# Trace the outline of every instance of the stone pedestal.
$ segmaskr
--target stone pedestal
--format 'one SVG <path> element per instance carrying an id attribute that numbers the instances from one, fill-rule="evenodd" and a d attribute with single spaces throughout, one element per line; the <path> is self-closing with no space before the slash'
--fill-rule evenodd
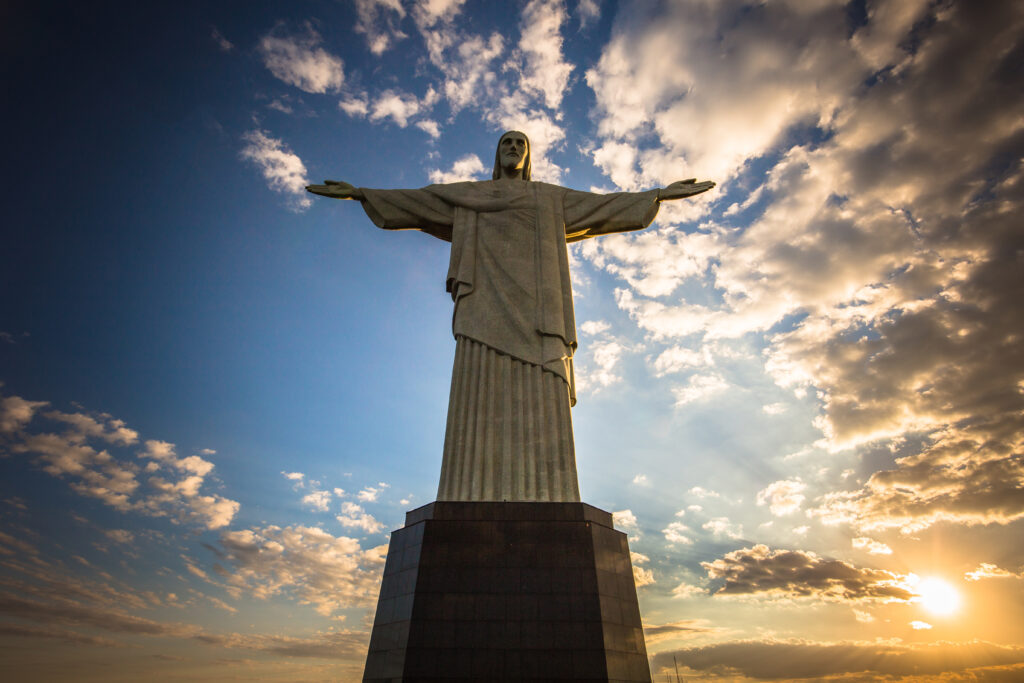
<path id="1" fill-rule="evenodd" d="M 447 681 L 556 681 L 651 682 L 626 535 L 613 529 L 611 514 L 582 503 L 437 502 L 407 512 L 406 525 L 392 534 L 364 675 L 364 683 Z"/>

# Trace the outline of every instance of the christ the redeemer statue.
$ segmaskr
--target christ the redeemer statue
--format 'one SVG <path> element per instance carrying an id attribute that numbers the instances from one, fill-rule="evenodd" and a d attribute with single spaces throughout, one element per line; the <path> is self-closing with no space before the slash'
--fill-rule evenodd
<path id="1" fill-rule="evenodd" d="M 329 180 L 306 189 L 324 197 L 359 200 L 370 219 L 381 229 L 417 229 L 452 244 L 446 287 L 454 301 L 453 329 L 456 347 L 438 498 L 442 501 L 580 501 L 569 406 L 576 404 L 572 359 L 577 343 L 567 250 L 567 242 L 648 227 L 658 211 L 659 202 L 693 196 L 714 187 L 714 182 L 679 181 L 664 188 L 636 193 L 594 194 L 530 180 L 530 142 L 522 132 L 509 131 L 499 139 L 492 180 L 431 185 L 420 189 L 381 190 L 355 187 L 347 183 Z"/>

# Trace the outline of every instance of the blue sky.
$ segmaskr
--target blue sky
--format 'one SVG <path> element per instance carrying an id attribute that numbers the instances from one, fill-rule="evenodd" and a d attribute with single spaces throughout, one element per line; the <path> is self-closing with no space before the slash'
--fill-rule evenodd
<path id="1" fill-rule="evenodd" d="M 630 540 L 653 672 L 673 672 L 673 654 L 687 680 L 1011 678 L 1024 668 L 1024 549 L 1020 542 L 1024 514 L 1021 206 L 1024 200 L 1023 12 L 1013 2 L 700 2 L 349 0 L 336 2 L 52 5 L 7 9 L 3 45 L 8 157 L 0 274 L 0 634 L 12 672 L 53 680 L 358 680 L 389 532 L 436 494 L 452 355 L 446 244 L 420 233 L 377 231 L 356 204 L 311 197 L 302 186 L 328 178 L 384 189 L 487 177 L 497 136 L 513 127 L 533 140 L 534 178 L 594 191 L 641 190 L 696 176 L 719 184 L 700 198 L 665 206 L 648 231 L 579 243 L 570 249 L 580 337 L 574 419 L 582 498 L 613 513 Z"/>

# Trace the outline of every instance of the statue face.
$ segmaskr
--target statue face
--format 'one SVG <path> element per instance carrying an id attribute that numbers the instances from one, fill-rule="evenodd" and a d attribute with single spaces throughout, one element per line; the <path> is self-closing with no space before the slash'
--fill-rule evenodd
<path id="1" fill-rule="evenodd" d="M 511 132 L 503 136 L 499 143 L 499 153 L 500 165 L 507 175 L 521 175 L 526 160 L 528 149 L 528 142 L 523 134 L 516 132 Z"/>

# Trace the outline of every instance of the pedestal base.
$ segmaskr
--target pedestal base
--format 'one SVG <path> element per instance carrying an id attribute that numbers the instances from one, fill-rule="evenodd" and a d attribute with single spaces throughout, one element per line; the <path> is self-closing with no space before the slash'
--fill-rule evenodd
<path id="1" fill-rule="evenodd" d="M 364 676 L 364 683 L 447 681 L 558 681 L 651 682 L 626 535 L 613 529 L 611 514 L 582 503 L 437 502 L 407 513 L 405 527 L 392 533 Z"/>

